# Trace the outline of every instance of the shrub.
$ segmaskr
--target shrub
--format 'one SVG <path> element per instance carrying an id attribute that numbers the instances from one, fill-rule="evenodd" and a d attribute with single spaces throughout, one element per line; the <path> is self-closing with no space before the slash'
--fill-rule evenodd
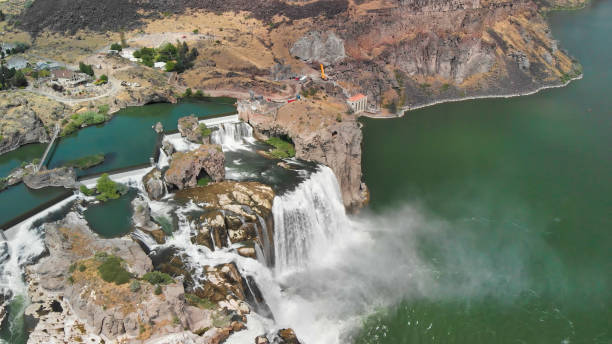
<path id="1" fill-rule="evenodd" d="M 191 97 L 192 95 L 192 90 L 191 88 L 187 88 L 184 94 L 183 93 L 183 97 Z"/>
<path id="2" fill-rule="evenodd" d="M 103 104 L 98 106 L 98 113 L 100 114 L 107 115 L 110 110 L 110 106 L 107 104 Z"/>
<path id="3" fill-rule="evenodd" d="M 191 305 L 197 307 L 211 310 L 215 308 L 216 308 L 216 304 L 210 300 L 201 298 L 194 294 L 191 294 L 187 293 L 185 294 L 184 294 L 186 302 Z"/>
<path id="4" fill-rule="evenodd" d="M 93 77 L 94 75 L 93 65 L 88 65 L 82 62 L 79 63 L 79 68 L 80 72 L 87 74 Z"/>
<path id="5" fill-rule="evenodd" d="M 107 252 L 101 251 L 95 253 L 94 258 L 97 261 L 101 262 L 105 261 L 108 257 L 109 256 Z"/>
<path id="6" fill-rule="evenodd" d="M 199 29 L 194 29 L 193 32 L 193 34 L 199 34 Z"/>
<path id="7" fill-rule="evenodd" d="M 72 273 L 76 270 L 76 263 L 74 263 L 70 265 L 68 270 L 71 274 Z"/>
<path id="8" fill-rule="evenodd" d="M 87 196 L 93 196 L 95 192 L 94 190 L 87 188 L 87 186 L 83 185 L 81 185 L 79 189 L 80 189 L 81 193 L 82 193 Z"/>
<path id="9" fill-rule="evenodd" d="M 122 51 L 123 48 L 121 44 L 119 43 L 113 43 L 110 47 L 111 50 Z"/>
<path id="10" fill-rule="evenodd" d="M 113 282 L 118 285 L 124 284 L 130 281 L 131 276 L 129 272 L 123 268 L 121 259 L 113 255 L 109 255 L 104 261 L 98 268 L 99 273 L 101 278 L 105 281 L 109 283 Z"/>
<path id="11" fill-rule="evenodd" d="M 157 285 L 161 284 L 163 285 L 173 283 L 174 281 L 171 276 L 165 273 L 157 271 L 147 272 L 142 278 L 142 279 L 150 283 L 150 284 Z"/>
<path id="12" fill-rule="evenodd" d="M 200 123 L 199 125 L 199 129 L 203 137 L 207 137 L 211 135 L 212 131 L 204 123 Z"/>
<path id="13" fill-rule="evenodd" d="M 204 98 L 205 96 L 202 90 L 197 90 L 195 93 L 194 97 L 199 98 Z"/>
<path id="14" fill-rule="evenodd" d="M 84 272 L 86 270 L 86 266 L 82 264 L 78 266 L 80 267 L 78 268 L 80 272 Z"/>
<path id="15" fill-rule="evenodd" d="M 137 280 L 133 280 L 130 284 L 130 290 L 133 292 L 138 292 L 140 290 L 141 286 L 139 281 Z"/>
<path id="16" fill-rule="evenodd" d="M 68 277 L 67 280 L 70 284 L 74 284 L 74 279 L 72 275 Z"/>
<path id="17" fill-rule="evenodd" d="M 109 178 L 108 174 L 105 173 L 98 179 L 96 188 L 99 194 L 96 198 L 101 201 L 106 201 L 110 199 L 116 199 L 120 197 L 120 194 L 118 190 L 118 185 L 113 181 Z"/>
<path id="18" fill-rule="evenodd" d="M 160 285 L 157 285 L 154 290 L 154 294 L 157 295 L 158 295 L 162 294 L 162 290 Z"/>

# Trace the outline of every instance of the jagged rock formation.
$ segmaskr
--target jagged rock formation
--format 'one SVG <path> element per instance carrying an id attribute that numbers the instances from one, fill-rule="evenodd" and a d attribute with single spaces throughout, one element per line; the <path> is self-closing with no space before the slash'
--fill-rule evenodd
<path id="1" fill-rule="evenodd" d="M 186 152 L 177 152 L 173 154 L 169 169 L 165 173 L 165 181 L 173 185 L 179 189 L 183 189 L 196 186 L 198 178 L 204 171 L 212 180 L 217 182 L 223 180 L 225 176 L 225 169 L 224 165 L 225 159 L 220 145 L 201 145 L 197 150 Z"/>
<path id="2" fill-rule="evenodd" d="M 27 174 L 23 176 L 23 181 L 30 189 L 39 189 L 47 187 L 53 187 L 76 188 L 76 173 L 73 168 L 65 167 L 48 170 L 43 169 L 35 173 Z"/>
<path id="3" fill-rule="evenodd" d="M 324 64 L 326 66 L 336 63 L 342 60 L 345 56 L 344 42 L 335 33 L 330 31 L 323 34 L 318 31 L 311 31 L 296 42 L 290 49 L 291 54 L 307 62 L 316 62 Z"/>
<path id="4" fill-rule="evenodd" d="M 159 286 L 160 292 L 153 292 L 156 287 L 143 280 L 134 288 L 134 280 L 152 269 L 151 260 L 135 242 L 125 239 L 101 239 L 91 233 L 85 221 L 72 211 L 65 219 L 45 225 L 45 244 L 50 254 L 27 268 L 28 292 L 33 302 L 25 312 L 39 320 L 30 338 L 31 343 L 45 343 L 51 340 L 80 342 L 84 339 L 94 343 L 117 340 L 128 343 L 141 343 L 155 340 L 177 342 L 188 340 L 194 343 L 220 343 L 233 332 L 244 328 L 245 314 L 251 312 L 247 304 L 234 298 L 236 294 L 245 297 L 240 275 L 232 264 L 206 268 L 212 294 L 219 302 L 187 295 L 181 281 Z M 133 274 L 128 283 L 118 285 L 101 279 L 97 267 L 111 254 L 122 259 L 124 267 Z"/>
<path id="5" fill-rule="evenodd" d="M 198 119 L 193 115 L 183 117 L 178 120 L 178 129 L 182 137 L 186 138 L 189 141 L 195 143 L 209 143 L 210 139 L 208 136 L 206 142 L 203 142 L 202 130 L 200 130 Z"/>
<path id="6" fill-rule="evenodd" d="M 212 250 L 224 247 L 228 247 L 228 243 L 244 245 L 237 251 L 242 255 L 265 260 L 272 265 L 273 251 L 273 223 L 272 208 L 274 193 L 271 187 L 257 182 L 238 182 L 226 181 L 201 187 L 178 191 L 175 198 L 182 203 L 190 200 L 204 208 L 204 213 L 191 219 L 196 226 L 197 234 L 191 239 L 195 243 L 206 246 Z M 260 248 L 265 257 L 256 257 L 255 242 Z"/>
<path id="7" fill-rule="evenodd" d="M 164 182 L 162 178 L 162 172 L 158 168 L 154 168 L 143 177 L 143 183 L 145 190 L 150 198 L 153 200 L 158 200 L 162 198 L 165 194 L 165 186 Z"/>
<path id="8" fill-rule="evenodd" d="M 49 136 L 45 129 L 42 121 L 28 104 L 27 99 L 19 97 L 12 98 L 4 95 L 0 100 L 0 124 L 0 154 L 13 150 L 24 144 L 39 142 L 48 142 Z"/>
<path id="9" fill-rule="evenodd" d="M 329 166 L 334 172 L 339 181 L 345 206 L 349 210 L 353 211 L 361 207 L 368 199 L 366 185 L 362 183 L 361 156 L 362 133 L 358 124 L 353 116 L 343 116 L 344 108 L 322 101 L 304 101 L 297 103 L 292 103 L 279 109 L 275 116 L 250 114 L 239 108 L 241 118 L 251 124 L 254 128 L 257 136 L 264 138 L 272 136 L 287 136 L 293 141 L 297 158 L 320 163 Z"/>
<path id="10" fill-rule="evenodd" d="M 132 207 L 132 222 L 135 227 L 143 231 L 152 237 L 157 243 L 162 244 L 165 242 L 165 234 L 159 225 L 154 222 L 151 216 L 151 210 L 147 201 L 141 196 L 140 196 L 133 199 L 131 203 Z"/>

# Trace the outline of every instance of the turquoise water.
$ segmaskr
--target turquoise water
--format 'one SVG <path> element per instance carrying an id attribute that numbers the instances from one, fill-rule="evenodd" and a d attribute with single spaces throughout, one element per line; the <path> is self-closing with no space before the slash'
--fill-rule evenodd
<path id="1" fill-rule="evenodd" d="M 189 101 L 176 104 L 155 104 L 138 107 L 125 108 L 116 114 L 112 120 L 102 125 L 85 128 L 60 140 L 48 158 L 48 166 L 52 168 L 61 166 L 64 162 L 99 153 L 105 153 L 105 163 L 83 171 L 77 170 L 79 175 L 96 173 L 148 163 L 156 145 L 157 135 L 152 128 L 157 122 L 161 122 L 168 131 L 176 129 L 178 118 L 192 114 L 202 117 L 235 111 L 235 107 L 231 103 Z M 22 184 L 0 192 L 0 225 L 58 196 L 61 192 L 49 189 L 35 191 L 29 190 Z M 7 158 L 0 156 L 0 168 L 8 170 L 20 164 L 21 159 L 31 160 L 31 156 L 35 155 L 39 148 L 45 149 L 39 145 L 29 145 L 7 154 Z"/>
<path id="2" fill-rule="evenodd" d="M 407 291 L 401 301 L 369 318 L 354 342 L 361 343 L 612 343 L 612 145 L 612 101 L 610 97 L 612 49 L 612 1 L 600 1 L 581 11 L 552 13 L 550 19 L 553 36 L 583 64 L 584 78 L 561 89 L 546 90 L 536 95 L 520 98 L 483 100 L 444 104 L 407 113 L 405 117 L 397 120 L 365 120 L 363 165 L 366 182 L 371 189 L 371 209 L 376 214 L 396 218 L 399 228 L 415 232 L 405 237 L 416 242 L 418 259 L 433 277 L 422 289 Z M 424 218 L 408 226 L 412 215 L 404 209 L 414 209 Z M 405 257 L 397 256 L 397 264 L 402 264 L 411 256 L 405 251 Z"/>
<path id="3" fill-rule="evenodd" d="M 46 146 L 45 144 L 29 144 L 18 149 L 10 152 L 0 155 L 0 178 L 5 177 L 9 175 L 11 171 L 18 167 L 20 167 L 23 162 L 29 162 L 35 159 L 42 157 Z"/>
<path id="4" fill-rule="evenodd" d="M 93 205 L 89 206 L 84 212 L 84 216 L 92 230 L 101 236 L 107 238 L 122 236 L 130 232 L 133 228 L 131 220 L 132 212 L 131 202 L 136 196 L 136 191 L 132 189 L 126 194 L 115 200 L 111 200 Z"/>

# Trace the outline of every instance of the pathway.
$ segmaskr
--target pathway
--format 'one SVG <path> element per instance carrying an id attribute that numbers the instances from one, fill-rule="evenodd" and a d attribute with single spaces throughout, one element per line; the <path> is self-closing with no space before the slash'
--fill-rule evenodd
<path id="1" fill-rule="evenodd" d="M 55 126 L 55 130 L 52 138 L 43 155 L 38 166 L 37 165 L 36 171 L 38 172 L 43 165 L 46 160 L 48 154 L 59 134 L 60 132 L 60 128 L 58 124 L 56 122 Z"/>

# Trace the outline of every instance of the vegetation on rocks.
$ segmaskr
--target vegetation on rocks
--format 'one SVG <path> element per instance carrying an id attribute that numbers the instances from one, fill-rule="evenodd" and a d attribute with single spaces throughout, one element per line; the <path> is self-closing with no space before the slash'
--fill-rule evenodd
<path id="1" fill-rule="evenodd" d="M 207 127 L 205 123 L 200 123 L 199 125 L 199 129 L 203 138 L 210 136 L 212 132 L 210 128 Z"/>
<path id="2" fill-rule="evenodd" d="M 206 309 L 212 310 L 216 308 L 216 304 L 213 302 L 207 299 L 201 298 L 194 294 L 185 293 L 185 299 L 187 303 L 193 306 L 201 308 Z"/>
<path id="3" fill-rule="evenodd" d="M 63 166 L 70 167 L 78 168 L 84 170 L 100 164 L 104 162 L 105 158 L 105 154 L 99 153 L 101 154 L 97 154 L 83 157 L 69 161 L 63 164 Z"/>
<path id="4" fill-rule="evenodd" d="M 265 142 L 274 147 L 274 149 L 270 150 L 268 153 L 271 157 L 279 159 L 295 157 L 295 149 L 292 143 L 277 137 L 272 137 Z"/>
<path id="5" fill-rule="evenodd" d="M 99 273 L 101 278 L 105 281 L 110 283 L 113 282 L 118 285 L 128 283 L 132 275 L 123 267 L 121 258 L 113 255 L 108 255 L 101 264 L 98 268 Z"/>
<path id="6" fill-rule="evenodd" d="M 172 283 L 174 283 L 174 281 L 171 276 L 165 273 L 157 271 L 153 271 L 147 273 L 143 275 L 142 279 L 148 282 L 153 285 L 164 285 Z"/>
<path id="7" fill-rule="evenodd" d="M 108 119 L 107 112 L 108 114 L 108 106 L 100 106 L 97 111 L 89 111 L 81 113 L 73 114 L 70 118 L 70 120 L 67 125 L 63 128 L 62 133 L 63 136 L 68 135 L 72 133 L 82 127 L 92 125 L 100 124 L 104 122 Z"/>

